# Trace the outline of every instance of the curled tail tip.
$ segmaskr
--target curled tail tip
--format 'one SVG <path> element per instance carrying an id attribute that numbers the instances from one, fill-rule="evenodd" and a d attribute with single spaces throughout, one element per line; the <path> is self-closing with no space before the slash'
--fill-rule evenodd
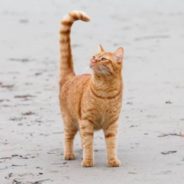
<path id="1" fill-rule="evenodd" d="M 80 12 L 78 13 L 82 15 L 81 19 L 84 21 L 88 22 L 89 20 L 90 22 L 90 18 L 85 12 L 81 11 L 77 11 Z"/>
<path id="2" fill-rule="evenodd" d="M 90 20 L 90 18 L 86 13 L 82 20 L 86 22 L 89 22 Z"/>
<path id="3" fill-rule="evenodd" d="M 88 22 L 86 21 L 90 21 L 90 17 L 83 11 L 79 10 L 74 10 L 72 11 L 68 14 L 73 15 L 78 15 L 78 19 L 82 20 Z"/>
<path id="4" fill-rule="evenodd" d="M 68 15 L 67 15 L 63 18 L 61 22 L 62 22 L 71 18 L 74 19 L 71 21 L 81 20 L 86 22 L 90 21 L 90 17 L 84 12 L 79 10 L 74 10 L 70 12 L 69 11 Z"/>

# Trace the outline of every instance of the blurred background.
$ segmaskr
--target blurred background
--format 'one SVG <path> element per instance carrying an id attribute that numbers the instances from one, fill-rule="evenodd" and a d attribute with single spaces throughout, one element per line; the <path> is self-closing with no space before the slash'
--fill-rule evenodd
<path id="1" fill-rule="evenodd" d="M 65 183 L 69 184 L 78 183 L 104 183 L 109 184 L 116 183 L 141 184 L 182 183 L 184 179 L 183 171 L 184 163 L 184 29 L 184 0 L 149 0 L 116 0 L 70 1 L 54 0 L 34 0 L 30 1 L 22 0 L 0 0 L 0 122 L 0 184 L 43 184 L 52 183 L 56 184 Z M 88 169 L 81 168 L 80 164 L 82 156 L 80 141 L 78 134 L 75 145 L 77 160 L 69 162 L 63 161 L 63 128 L 59 110 L 58 95 L 59 55 L 59 36 L 60 22 L 63 16 L 72 10 L 84 10 L 91 18 L 90 23 L 76 22 L 72 29 L 72 44 L 75 70 L 78 74 L 90 72 L 89 65 L 89 59 L 96 52 L 100 43 L 107 50 L 112 51 L 119 47 L 125 47 L 125 57 L 123 75 L 125 85 L 123 106 L 120 121 L 118 154 L 123 166 L 115 169 L 106 167 L 105 145 L 102 132 L 97 132 L 95 136 L 95 167 Z"/>

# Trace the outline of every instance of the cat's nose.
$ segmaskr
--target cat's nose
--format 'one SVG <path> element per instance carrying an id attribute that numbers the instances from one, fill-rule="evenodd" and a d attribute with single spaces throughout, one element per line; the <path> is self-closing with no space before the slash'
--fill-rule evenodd
<path id="1" fill-rule="evenodd" d="M 92 59 L 90 61 L 90 68 L 94 68 L 92 67 L 96 65 L 95 64 L 97 63 L 97 61 L 93 56 Z"/>
<path id="2" fill-rule="evenodd" d="M 97 61 L 95 57 L 92 57 L 91 61 L 92 63 L 96 63 Z"/>

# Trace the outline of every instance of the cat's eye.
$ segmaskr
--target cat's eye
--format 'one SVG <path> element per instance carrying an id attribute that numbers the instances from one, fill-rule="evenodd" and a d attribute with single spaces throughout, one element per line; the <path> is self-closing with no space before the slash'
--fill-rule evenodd
<path id="1" fill-rule="evenodd" d="M 102 56 L 101 61 L 111 61 L 111 60 L 104 57 L 103 58 Z"/>
<path id="2" fill-rule="evenodd" d="M 103 57 L 101 59 L 102 61 L 109 60 L 107 58 Z"/>

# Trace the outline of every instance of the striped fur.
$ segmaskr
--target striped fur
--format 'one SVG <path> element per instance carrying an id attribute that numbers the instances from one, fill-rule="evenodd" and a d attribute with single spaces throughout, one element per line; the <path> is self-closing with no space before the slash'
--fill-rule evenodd
<path id="1" fill-rule="evenodd" d="M 73 68 L 72 53 L 71 47 L 70 38 L 71 27 L 74 22 L 78 20 L 87 21 L 89 21 L 89 18 L 84 12 L 80 11 L 71 11 L 67 16 L 63 18 L 61 22 L 60 39 L 60 50 L 61 54 L 60 72 L 60 80 L 62 84 L 68 79 L 73 76 L 75 75 L 74 72 Z"/>
<path id="2" fill-rule="evenodd" d="M 73 139 L 79 129 L 83 148 L 83 157 L 82 166 L 87 167 L 93 166 L 93 143 L 94 131 L 101 129 L 103 130 L 107 149 L 107 161 L 109 166 L 114 167 L 120 166 L 120 162 L 117 157 L 116 152 L 116 141 L 118 125 L 118 121 L 121 108 L 123 88 L 122 72 L 123 60 L 123 49 L 119 48 L 114 52 L 106 52 L 100 45 L 100 51 L 91 58 L 90 65 L 93 74 L 74 75 L 70 41 L 70 32 L 72 24 L 76 20 L 81 20 L 88 21 L 89 19 L 83 12 L 77 11 L 73 11 L 62 20 L 61 39 L 61 68 L 60 97 L 60 106 L 64 124 L 64 135 L 65 139 L 64 152 L 64 158 L 67 160 L 75 159 L 73 148 Z"/>

